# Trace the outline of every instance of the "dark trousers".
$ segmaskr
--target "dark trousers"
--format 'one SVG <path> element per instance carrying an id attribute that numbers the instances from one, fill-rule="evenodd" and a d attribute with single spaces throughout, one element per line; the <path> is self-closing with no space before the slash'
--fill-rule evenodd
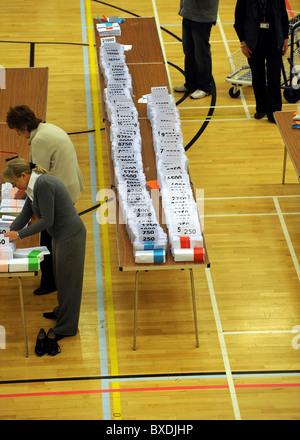
<path id="1" fill-rule="evenodd" d="M 50 252 L 50 255 L 46 255 L 40 265 L 41 271 L 41 278 L 40 287 L 51 290 L 56 290 L 56 286 L 54 276 L 53 262 L 52 253 L 52 238 L 45 229 L 40 235 L 40 246 L 46 246 Z"/>
<path id="2" fill-rule="evenodd" d="M 83 284 L 86 240 L 86 229 L 83 225 L 81 231 L 60 243 L 53 243 L 52 249 L 53 255 L 54 270 L 57 288 L 58 305 L 52 310 L 58 319 L 54 328 L 55 333 L 66 336 L 71 336 L 76 334 L 78 327 L 79 318 Z"/>
<path id="3" fill-rule="evenodd" d="M 278 48 L 275 42 L 267 38 L 260 38 L 256 49 L 252 51 L 251 58 L 248 59 L 252 74 L 252 84 L 256 102 L 256 111 L 260 113 L 266 113 L 269 117 L 273 115 L 273 112 L 282 110 L 282 100 L 280 84 L 281 82 L 281 72 L 282 48 Z"/>
<path id="4" fill-rule="evenodd" d="M 194 90 L 198 89 L 211 94 L 212 72 L 212 63 L 210 45 L 209 41 L 211 29 L 213 23 L 201 23 L 183 18 L 182 25 L 182 41 L 185 58 L 185 86 L 190 90 Z"/>

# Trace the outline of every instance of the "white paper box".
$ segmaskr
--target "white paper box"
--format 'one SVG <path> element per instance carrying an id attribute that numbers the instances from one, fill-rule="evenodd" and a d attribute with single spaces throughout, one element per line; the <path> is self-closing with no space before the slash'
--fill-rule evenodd
<path id="1" fill-rule="evenodd" d="M 16 259 L 12 259 L 8 260 L 8 266 L 9 272 L 17 272 L 34 271 L 38 271 L 40 268 L 40 262 L 38 258 L 14 258 Z"/>
<path id="2" fill-rule="evenodd" d="M 150 250 L 146 251 L 137 251 L 135 254 L 135 262 L 138 263 L 155 263 L 159 264 L 165 263 L 165 251 L 163 250 Z"/>
<path id="3" fill-rule="evenodd" d="M 174 252 L 174 259 L 176 262 L 183 261 L 196 262 L 200 262 L 204 261 L 205 256 L 205 252 L 204 248 L 196 248 L 192 249 L 175 249 Z"/>

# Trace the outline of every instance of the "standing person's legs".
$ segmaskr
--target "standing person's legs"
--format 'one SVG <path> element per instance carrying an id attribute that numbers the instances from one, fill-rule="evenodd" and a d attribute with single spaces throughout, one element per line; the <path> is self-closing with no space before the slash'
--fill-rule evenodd
<path id="1" fill-rule="evenodd" d="M 276 111 L 281 111 L 282 107 L 281 82 L 281 72 L 282 48 L 278 48 L 275 44 L 269 46 L 267 57 L 267 64 L 266 62 L 267 70 L 267 113 L 269 120 L 274 121 L 273 113 Z"/>
<path id="2" fill-rule="evenodd" d="M 56 286 L 54 277 L 54 273 L 52 257 L 52 238 L 45 229 L 44 231 L 41 232 L 40 239 L 40 246 L 46 246 L 50 252 L 50 255 L 45 255 L 43 260 L 40 265 L 41 271 L 41 278 L 40 287 L 33 292 L 37 295 L 45 294 L 56 291 Z"/>
<path id="3" fill-rule="evenodd" d="M 185 57 L 185 79 L 186 77 L 185 87 L 191 90 L 202 90 L 207 93 L 211 94 L 212 72 L 212 63 L 210 46 L 209 41 L 212 23 L 201 23 L 186 19 L 183 19 L 182 26 L 182 40 Z"/>
<path id="4" fill-rule="evenodd" d="M 86 230 L 84 227 L 79 233 L 64 241 L 53 245 L 55 257 L 54 256 L 56 278 L 58 293 L 58 306 L 54 308 L 53 312 L 58 319 L 54 328 L 55 334 L 61 336 L 71 336 L 77 334 L 80 311 L 82 292 L 84 269 L 86 234 Z"/>
<path id="5" fill-rule="evenodd" d="M 267 91 L 266 78 L 265 57 L 264 52 L 259 46 L 254 50 L 253 48 L 251 57 L 248 60 L 251 70 L 252 76 L 252 84 L 256 102 L 256 112 L 259 114 L 267 114 Z"/>

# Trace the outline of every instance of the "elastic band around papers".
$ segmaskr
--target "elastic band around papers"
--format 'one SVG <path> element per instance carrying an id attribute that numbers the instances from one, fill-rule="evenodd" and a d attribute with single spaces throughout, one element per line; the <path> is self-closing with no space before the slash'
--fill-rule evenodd
<path id="1" fill-rule="evenodd" d="M 155 242 L 150 242 L 152 243 L 148 242 L 150 243 L 145 243 L 144 246 L 144 250 L 153 250 L 155 245 Z"/>
<path id="2" fill-rule="evenodd" d="M 39 259 L 36 257 L 29 257 L 28 255 L 28 270 L 31 271 L 37 271 L 39 268 Z"/>
<path id="3" fill-rule="evenodd" d="M 202 248 L 194 248 L 194 261 L 203 261 L 204 259 L 204 249 Z"/>
<path id="4" fill-rule="evenodd" d="M 162 250 L 154 250 L 153 254 L 154 256 L 154 263 L 164 263 L 164 251 Z"/>
<path id="5" fill-rule="evenodd" d="M 180 241 L 180 248 L 190 248 L 190 237 L 182 236 L 179 237 Z"/>

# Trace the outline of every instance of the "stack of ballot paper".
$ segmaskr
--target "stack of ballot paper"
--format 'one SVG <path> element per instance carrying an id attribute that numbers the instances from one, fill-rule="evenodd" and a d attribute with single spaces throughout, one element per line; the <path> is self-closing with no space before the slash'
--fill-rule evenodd
<path id="1" fill-rule="evenodd" d="M 121 30 L 120 26 L 118 22 L 105 22 L 103 23 L 97 23 L 96 26 L 98 33 L 100 37 L 109 36 L 120 36 L 121 34 Z"/>
<path id="2" fill-rule="evenodd" d="M 45 255 L 49 254 L 48 248 L 44 247 L 36 247 L 32 248 L 16 249 L 15 242 L 9 243 L 7 238 L 0 235 L 0 272 L 13 272 L 38 271 L 40 268 L 40 264 L 43 260 Z"/>
<path id="3" fill-rule="evenodd" d="M 24 199 L 15 199 L 14 197 L 17 190 L 17 188 L 13 188 L 12 184 L 7 182 L 1 185 L 1 197 L 0 212 L 21 212 L 23 208 L 25 201 Z"/>
<path id="4" fill-rule="evenodd" d="M 132 99 L 132 81 L 125 60 L 124 47 L 117 43 L 107 42 L 100 46 L 100 66 L 105 82 L 106 87 L 104 91 L 105 108 L 111 125 L 110 129 L 112 158 L 114 166 L 115 182 L 122 219 L 126 226 L 127 232 L 133 246 L 133 250 L 136 263 L 164 263 L 167 246 L 167 236 L 157 220 L 152 200 L 146 187 L 146 179 L 143 169 L 141 150 L 142 146 L 138 117 L 138 113 Z"/>
<path id="5" fill-rule="evenodd" d="M 179 115 L 172 95 L 169 95 L 166 87 L 156 87 L 151 89 L 151 93 L 147 98 L 147 115 L 152 127 L 153 140 L 156 157 L 158 184 L 161 190 L 162 200 L 162 204 L 169 234 L 169 242 L 172 255 L 176 261 L 204 261 L 204 251 L 202 230 L 198 213 L 197 205 L 194 198 L 188 174 L 187 159 L 184 148 Z"/>

